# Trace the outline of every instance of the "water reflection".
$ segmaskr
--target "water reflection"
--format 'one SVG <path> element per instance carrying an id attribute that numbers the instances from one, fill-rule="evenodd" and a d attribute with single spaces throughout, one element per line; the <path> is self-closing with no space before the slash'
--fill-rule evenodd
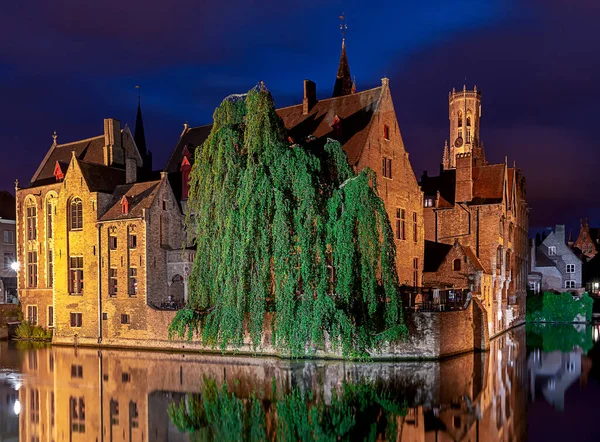
<path id="1" fill-rule="evenodd" d="M 493 341 L 490 352 L 464 355 L 440 362 L 370 363 L 310 361 L 293 362 L 267 358 L 224 357 L 59 347 L 35 349 L 18 349 L 5 345 L 0 348 L 4 370 L 12 379 L 5 378 L 0 389 L 0 402 L 9 404 L 0 408 L 0 434 L 6 439 L 18 435 L 20 441 L 182 441 L 239 438 L 239 433 L 222 433 L 214 422 L 228 422 L 228 431 L 241 422 L 246 436 L 313 438 L 319 428 L 325 428 L 329 433 L 356 434 L 359 429 L 362 436 L 403 441 L 488 440 L 524 440 L 527 422 L 527 358 L 525 348 L 525 330 L 521 327 Z M 21 407 L 18 417 L 13 410 L 17 398 Z M 4 428 L 5 422 L 13 422 L 14 429 Z M 318 419 L 321 425 L 311 425 Z"/>

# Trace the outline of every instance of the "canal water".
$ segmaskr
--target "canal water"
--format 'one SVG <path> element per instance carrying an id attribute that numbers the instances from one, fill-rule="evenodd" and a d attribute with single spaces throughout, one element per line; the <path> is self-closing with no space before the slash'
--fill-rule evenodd
<path id="1" fill-rule="evenodd" d="M 600 432 L 594 429 L 600 392 L 600 326 L 564 326 L 516 328 L 492 341 L 490 352 L 466 354 L 439 362 L 369 363 L 331 361 L 289 361 L 272 358 L 229 357 L 186 354 L 57 347 L 34 347 L 4 342 L 0 344 L 0 441 L 95 441 L 304 440 L 489 441 L 569 441 L 600 440 Z"/>

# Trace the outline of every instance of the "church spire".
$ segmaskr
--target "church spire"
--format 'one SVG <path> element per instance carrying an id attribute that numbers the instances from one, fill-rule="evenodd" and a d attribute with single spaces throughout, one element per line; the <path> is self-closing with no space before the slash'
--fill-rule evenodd
<path id="1" fill-rule="evenodd" d="M 340 27 L 342 34 L 342 49 L 333 93 L 333 97 L 337 97 L 352 94 L 353 92 L 353 82 L 346 53 L 345 38 L 345 32 L 348 26 L 344 23 L 345 17 L 343 13 L 340 17 L 341 22 Z"/>
<path id="2" fill-rule="evenodd" d="M 134 134 L 134 140 L 141 156 L 143 161 L 143 169 L 147 171 L 152 171 L 152 154 L 147 149 L 145 134 L 142 116 L 141 105 L 140 92 L 140 86 L 135 86 L 138 90 L 138 105 L 137 110 L 135 127 Z"/>

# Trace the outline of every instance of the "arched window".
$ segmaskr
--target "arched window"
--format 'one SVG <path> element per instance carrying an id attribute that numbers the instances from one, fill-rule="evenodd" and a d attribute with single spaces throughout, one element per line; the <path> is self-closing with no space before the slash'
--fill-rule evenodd
<path id="1" fill-rule="evenodd" d="M 471 111 L 469 111 L 471 110 L 467 111 L 467 115 L 466 119 L 467 119 L 466 123 L 467 127 L 471 127 Z"/>
<path id="2" fill-rule="evenodd" d="M 72 199 L 70 206 L 70 230 L 78 230 L 82 229 L 83 224 L 82 213 L 82 201 L 79 197 Z"/>
<path id="3" fill-rule="evenodd" d="M 37 208 L 34 199 L 29 199 L 26 204 L 26 216 L 27 236 L 28 240 L 35 240 L 37 237 Z"/>
<path id="4" fill-rule="evenodd" d="M 461 260 L 459 259 L 455 259 L 453 262 L 453 270 L 456 271 L 460 271 L 461 269 Z"/>
<path id="5" fill-rule="evenodd" d="M 458 111 L 458 115 L 457 113 L 458 119 L 458 123 L 457 125 L 460 129 L 463 125 L 463 116 L 462 111 Z"/>
<path id="6" fill-rule="evenodd" d="M 55 195 L 49 194 L 46 199 L 46 234 L 47 238 L 53 238 L 53 218 L 55 209 L 54 208 L 55 199 Z"/>
<path id="7" fill-rule="evenodd" d="M 503 236 L 504 232 L 504 222 L 503 218 L 500 218 L 499 223 L 499 230 L 500 236 Z"/>
<path id="8" fill-rule="evenodd" d="M 501 246 L 497 248 L 497 250 L 496 265 L 497 269 L 501 269 L 502 265 L 503 255 L 503 251 Z"/>

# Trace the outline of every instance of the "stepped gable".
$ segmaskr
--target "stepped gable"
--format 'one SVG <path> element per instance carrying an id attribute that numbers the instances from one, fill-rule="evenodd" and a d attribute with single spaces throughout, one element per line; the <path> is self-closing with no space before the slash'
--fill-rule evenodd
<path id="1" fill-rule="evenodd" d="M 496 204 L 501 202 L 504 196 L 505 172 L 505 164 L 494 164 L 485 166 L 473 167 L 473 199 L 470 204 Z"/>

